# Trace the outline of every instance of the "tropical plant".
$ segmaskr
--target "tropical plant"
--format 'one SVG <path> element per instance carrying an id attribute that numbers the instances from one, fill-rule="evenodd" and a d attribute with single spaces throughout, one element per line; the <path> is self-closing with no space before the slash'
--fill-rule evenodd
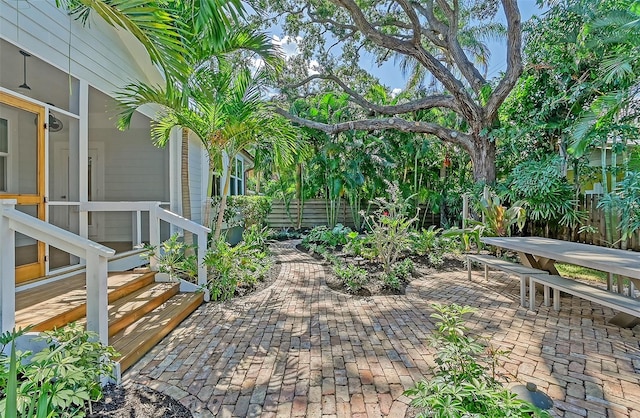
<path id="1" fill-rule="evenodd" d="M 636 231 L 640 230 L 640 172 L 627 172 L 624 178 L 618 185 L 617 189 L 610 193 L 603 196 L 599 203 L 599 207 L 607 207 L 611 212 L 615 213 L 619 220 L 617 227 L 621 232 L 621 240 L 625 241 L 631 237 Z"/>
<path id="2" fill-rule="evenodd" d="M 576 198 L 575 189 L 562 174 L 560 157 L 555 156 L 549 156 L 540 160 L 529 160 L 517 165 L 504 183 L 500 186 L 499 193 L 505 196 L 510 202 L 518 202 L 526 212 L 527 217 L 534 222 L 540 222 L 547 225 L 552 224 L 557 224 L 574 227 L 580 223 L 583 218 L 584 214 L 578 210 Z"/>
<path id="3" fill-rule="evenodd" d="M 312 243 L 321 244 L 326 247 L 334 248 L 340 245 L 346 244 L 348 235 L 352 232 L 350 228 L 346 227 L 341 224 L 337 224 L 332 228 L 330 229 L 323 225 L 315 227 L 307 233 L 307 235 L 303 238 L 302 243 L 305 247 Z"/>
<path id="4" fill-rule="evenodd" d="M 180 239 L 179 235 L 175 233 L 167 240 L 162 242 L 158 248 L 150 245 L 144 245 L 143 247 L 146 251 L 140 256 L 146 259 L 154 258 L 159 272 L 169 274 L 170 280 L 177 280 L 181 278 L 194 281 L 198 274 L 197 258 L 193 253 L 194 246 L 186 243 Z"/>
<path id="5" fill-rule="evenodd" d="M 351 264 L 340 262 L 335 262 L 332 268 L 334 273 L 352 293 L 356 293 L 362 289 L 369 281 L 368 272 L 364 269 Z"/>
<path id="6" fill-rule="evenodd" d="M 468 329 L 464 324 L 463 316 L 474 312 L 474 308 L 453 304 L 446 306 L 435 304 L 431 306 L 436 311 L 430 316 L 437 320 L 433 335 L 430 339 L 430 343 L 436 350 L 433 377 L 430 381 L 420 381 L 412 388 L 404 392 L 405 396 L 413 397 L 411 405 L 422 410 L 417 417 L 424 418 L 430 417 L 447 418 L 480 417 L 550 417 L 549 414 L 524 401 L 518 399 L 497 380 L 495 368 L 500 356 L 506 353 L 500 350 L 489 350 L 475 338 L 468 335 Z"/>
<path id="7" fill-rule="evenodd" d="M 7 332 L 0 336 L 0 344 L 3 348 L 11 344 L 10 357 L 0 354 L 0 387 L 7 388 L 5 392 L 0 390 L 0 415 L 5 417 L 18 416 L 27 418 L 54 417 L 85 417 L 86 406 L 100 399 L 102 395 L 101 379 L 113 377 L 114 368 L 111 360 L 116 354 L 113 348 L 104 346 L 98 342 L 95 334 L 85 331 L 83 325 L 71 324 L 63 328 L 44 333 L 42 338 L 48 347 L 37 353 L 16 351 L 14 342 L 24 331 Z"/>
<path id="8" fill-rule="evenodd" d="M 208 287 L 212 300 L 229 300 L 241 289 L 251 289 L 259 280 L 263 280 L 272 263 L 266 250 L 267 228 L 259 229 L 254 225 L 244 232 L 242 241 L 233 247 L 222 237 L 215 241 L 205 256 L 204 264 L 208 267 Z"/>
<path id="9" fill-rule="evenodd" d="M 410 201 L 413 196 L 407 198 L 403 198 L 397 183 L 394 184 L 387 182 L 389 197 L 388 199 L 380 197 L 375 199 L 374 203 L 377 207 L 371 215 L 365 217 L 365 223 L 369 229 L 372 245 L 375 249 L 379 261 L 382 265 L 385 273 L 389 276 L 393 265 L 404 251 L 409 250 L 411 246 L 411 227 L 417 217 L 409 218 L 407 212 L 411 206 Z"/>
<path id="10" fill-rule="evenodd" d="M 507 208 L 501 204 L 500 199 L 496 196 L 481 199 L 480 205 L 484 221 L 482 222 L 483 230 L 483 235 L 494 236 L 510 236 L 512 232 L 512 227 L 517 226 L 518 230 L 522 231 L 526 221 L 526 212 L 521 202 L 515 202 L 511 207 Z"/>

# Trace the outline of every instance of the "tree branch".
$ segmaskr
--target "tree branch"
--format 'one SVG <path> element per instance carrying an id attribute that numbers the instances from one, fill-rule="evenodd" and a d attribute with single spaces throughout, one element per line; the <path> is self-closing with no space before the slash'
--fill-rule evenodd
<path id="1" fill-rule="evenodd" d="M 406 132 L 432 134 L 442 140 L 459 145 L 469 151 L 474 148 L 472 137 L 469 135 L 455 130 L 449 129 L 433 123 L 414 121 L 408 121 L 397 117 L 381 119 L 368 119 L 337 123 L 338 124 L 327 124 L 306 119 L 295 116 L 284 110 L 278 107 L 274 107 L 274 112 L 290 120 L 295 124 L 309 128 L 319 130 L 328 134 L 334 134 L 352 130 L 367 131 L 389 130 L 390 129 Z"/>
<path id="2" fill-rule="evenodd" d="M 517 0 L 502 0 L 502 2 L 507 21 L 507 68 L 504 76 L 490 96 L 485 107 L 486 117 L 490 120 L 496 119 L 499 108 L 516 84 L 523 70 L 522 57 L 522 37 L 521 18 L 517 3 Z"/>
<path id="3" fill-rule="evenodd" d="M 441 94 L 415 100 L 397 105 L 389 106 L 378 105 L 369 101 L 348 86 L 336 76 L 332 75 L 315 74 L 297 83 L 285 86 L 291 88 L 295 88 L 303 86 L 311 81 L 320 79 L 332 81 L 351 97 L 353 102 L 364 108 L 382 115 L 390 115 L 403 114 L 421 110 L 426 110 L 434 108 L 446 108 L 460 114 L 459 108 L 452 96 Z"/>

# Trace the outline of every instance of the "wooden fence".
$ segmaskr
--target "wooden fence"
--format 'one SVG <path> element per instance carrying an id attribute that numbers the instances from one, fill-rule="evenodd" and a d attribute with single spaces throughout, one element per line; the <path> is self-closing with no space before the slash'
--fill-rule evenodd
<path id="1" fill-rule="evenodd" d="M 297 228 L 298 211 L 302 210 L 302 217 L 301 228 L 311 228 L 321 225 L 328 225 L 326 203 L 325 199 L 314 199 L 303 201 L 303 207 L 299 207 L 299 203 L 297 199 L 291 201 L 288 212 L 283 200 L 272 200 L 272 210 L 267 217 L 267 223 L 272 228 Z M 351 228 L 355 228 L 355 224 L 350 206 L 347 200 L 341 200 L 339 211 L 337 218 L 337 222 L 342 224 Z M 440 220 L 439 216 L 429 212 L 425 208 L 421 208 L 418 217 L 418 224 L 422 227 L 427 227 L 431 225 L 439 226 Z M 366 205 L 361 206 L 364 209 Z"/>
<path id="2" fill-rule="evenodd" d="M 298 228 L 298 211 L 301 212 L 300 228 L 311 228 L 321 225 L 328 225 L 326 204 L 324 199 L 312 199 L 304 201 L 301 207 L 298 199 L 293 199 L 289 205 L 288 211 L 283 200 L 278 200 L 274 199 L 272 202 L 272 207 L 271 211 L 267 217 L 267 223 L 272 228 Z M 337 216 L 337 222 L 354 229 L 354 220 L 348 202 L 343 200 L 340 204 L 339 210 Z"/>
<path id="3" fill-rule="evenodd" d="M 638 231 L 625 241 L 621 241 L 621 232 L 618 227 L 618 218 L 614 217 L 611 227 L 611 232 L 613 245 L 607 241 L 607 225 L 605 221 L 605 213 L 603 209 L 597 207 L 602 195 L 588 194 L 581 197 L 579 204 L 580 209 L 588 213 L 588 218 L 584 225 L 590 226 L 593 231 L 588 231 L 580 233 L 577 229 L 571 232 L 571 241 L 581 242 L 603 246 L 627 249 L 632 249 L 636 251 L 640 251 L 640 231 Z"/>

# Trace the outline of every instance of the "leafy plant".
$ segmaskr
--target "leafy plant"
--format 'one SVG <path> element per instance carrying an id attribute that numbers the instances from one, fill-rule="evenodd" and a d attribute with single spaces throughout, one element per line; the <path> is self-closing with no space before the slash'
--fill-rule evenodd
<path id="1" fill-rule="evenodd" d="M 215 241 L 205 256 L 204 262 L 208 269 L 209 275 L 208 286 L 212 300 L 227 300 L 232 298 L 240 287 L 250 288 L 256 284 L 258 280 L 262 280 L 272 265 L 266 250 L 266 244 L 267 228 L 260 229 L 255 225 L 243 233 L 243 241 L 232 247 L 223 237 Z"/>
<path id="2" fill-rule="evenodd" d="M 373 213 L 365 218 L 365 222 L 370 230 L 370 236 L 372 244 L 376 251 L 378 259 L 382 265 L 385 273 L 389 274 L 393 265 L 402 253 L 411 248 L 411 226 L 417 217 L 409 218 L 406 211 L 411 207 L 410 203 L 411 195 L 408 199 L 403 198 L 398 185 L 387 182 L 389 194 L 389 199 L 381 198 L 376 198 L 374 202 L 378 207 Z"/>
<path id="3" fill-rule="evenodd" d="M 390 289 L 398 291 L 402 288 L 402 281 L 395 272 L 391 271 L 392 272 L 382 272 L 381 278 L 385 286 Z"/>
<path id="4" fill-rule="evenodd" d="M 622 233 L 621 240 L 626 240 L 640 229 L 640 172 L 627 172 L 624 179 L 620 182 L 617 188 L 614 192 L 604 195 L 598 206 L 608 208 L 619 216 L 619 220 L 618 227 Z"/>
<path id="5" fill-rule="evenodd" d="M 464 323 L 463 315 L 475 312 L 473 308 L 454 304 L 446 306 L 433 304 L 435 312 L 430 316 L 438 321 L 433 335 L 430 339 L 431 346 L 436 347 L 434 377 L 429 381 L 422 380 L 403 394 L 413 397 L 411 405 L 422 410 L 418 417 L 456 418 L 469 417 L 550 417 L 549 414 L 524 401 L 518 399 L 496 379 L 496 368 L 499 358 L 506 352 L 498 350 L 488 350 L 474 338 L 468 335 L 468 330 Z"/>
<path id="6" fill-rule="evenodd" d="M 99 343 L 95 334 L 85 331 L 81 325 L 71 324 L 63 328 L 53 331 L 43 333 L 43 338 L 48 346 L 38 353 L 16 351 L 14 343 L 23 331 L 6 332 L 0 338 L 0 345 L 4 347 L 11 343 L 11 356 L 0 355 L 0 387 L 7 388 L 5 393 L 0 392 L 0 416 L 41 417 L 84 417 L 86 405 L 101 399 L 102 393 L 101 378 L 113 376 L 113 363 L 109 360 L 117 355 L 112 347 L 106 347 Z"/>
<path id="7" fill-rule="evenodd" d="M 157 263 L 158 272 L 169 274 L 171 280 L 175 280 L 182 278 L 194 280 L 198 274 L 198 269 L 197 258 L 193 252 L 194 246 L 185 243 L 179 239 L 179 235 L 175 233 L 168 240 L 164 241 L 160 244 L 159 249 L 153 246 L 145 245 L 142 247 L 147 251 L 140 256 L 147 259 L 154 257 Z"/>
<path id="8" fill-rule="evenodd" d="M 272 198 L 264 196 L 236 195 L 234 196 L 228 196 L 224 216 L 224 220 L 229 227 L 238 226 L 242 226 L 246 228 L 255 225 L 261 228 L 267 224 L 266 220 L 268 215 L 271 211 L 272 203 Z M 219 204 L 220 197 L 214 199 L 212 203 L 216 208 Z"/>
<path id="9" fill-rule="evenodd" d="M 521 231 L 524 227 L 526 219 L 526 212 L 521 202 L 516 202 L 509 208 L 502 206 L 499 197 L 481 198 L 481 208 L 484 219 L 483 226 L 483 235 L 496 236 L 502 237 L 511 235 L 511 230 L 514 225 Z"/>
<path id="10" fill-rule="evenodd" d="M 401 280 L 407 280 L 412 274 L 414 272 L 415 266 L 413 262 L 410 258 L 407 258 L 402 261 L 395 264 L 392 269 L 393 274 Z"/>
<path id="11" fill-rule="evenodd" d="M 367 271 L 352 264 L 347 264 L 340 262 L 333 264 L 333 271 L 336 276 L 343 281 L 344 285 L 353 293 L 355 293 L 362 289 L 369 281 Z"/>
<path id="12" fill-rule="evenodd" d="M 336 226 L 331 229 L 325 226 L 318 226 L 309 231 L 301 243 L 308 248 L 308 245 L 312 243 L 320 243 L 327 247 L 334 248 L 339 245 L 343 245 L 347 243 L 347 236 L 351 231 L 351 229 L 340 224 L 336 224 Z"/>

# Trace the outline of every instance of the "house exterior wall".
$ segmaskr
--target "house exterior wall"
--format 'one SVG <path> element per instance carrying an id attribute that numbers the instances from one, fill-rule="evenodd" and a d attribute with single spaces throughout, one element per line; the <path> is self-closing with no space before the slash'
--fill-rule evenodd
<path id="1" fill-rule="evenodd" d="M 52 65 L 66 72 L 70 72 L 75 77 L 88 81 L 90 85 L 108 94 L 115 92 L 127 82 L 138 80 L 149 82 L 161 82 L 160 75 L 150 64 L 144 54 L 140 54 L 133 59 L 131 53 L 141 47 L 134 42 L 130 34 L 118 32 L 97 18 L 90 19 L 90 27 L 83 27 L 81 23 L 68 16 L 66 12 L 55 7 L 54 1 L 23 2 L 19 1 L 0 1 L 0 37 L 12 43 Z M 125 45 L 125 41 L 130 44 L 130 48 Z"/>

